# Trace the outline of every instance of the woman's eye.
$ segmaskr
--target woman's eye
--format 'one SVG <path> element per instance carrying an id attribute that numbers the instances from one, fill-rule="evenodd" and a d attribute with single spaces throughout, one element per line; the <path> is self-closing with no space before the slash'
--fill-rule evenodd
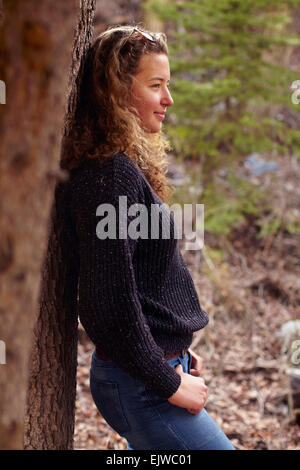
<path id="1" fill-rule="evenodd" d="M 155 84 L 150 87 L 156 88 L 159 88 L 160 86 L 160 84 Z M 167 84 L 167 88 L 170 89 L 170 84 Z"/>

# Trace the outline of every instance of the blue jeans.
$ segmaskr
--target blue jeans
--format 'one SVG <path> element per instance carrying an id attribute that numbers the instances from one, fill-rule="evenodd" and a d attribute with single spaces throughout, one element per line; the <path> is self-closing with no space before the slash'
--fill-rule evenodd
<path id="1" fill-rule="evenodd" d="M 90 372 L 90 386 L 93 399 L 102 416 L 113 429 L 127 440 L 129 450 L 234 450 L 233 445 L 204 408 L 198 415 L 193 415 L 183 408 L 171 404 L 165 399 L 161 398 L 155 393 L 140 382 L 130 377 L 114 363 L 100 359 L 94 350 Z M 180 355 L 167 361 L 174 368 L 181 363 L 184 372 L 189 373 L 191 366 L 191 356 L 189 352 L 184 355 Z"/>

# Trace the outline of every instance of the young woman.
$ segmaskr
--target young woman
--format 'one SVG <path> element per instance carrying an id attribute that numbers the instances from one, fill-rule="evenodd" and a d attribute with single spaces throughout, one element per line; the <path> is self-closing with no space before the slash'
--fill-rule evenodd
<path id="1" fill-rule="evenodd" d="M 172 188 L 167 184 L 165 153 L 168 147 L 161 130 L 165 114 L 173 102 L 169 89 L 170 75 L 166 37 L 163 33 L 150 33 L 133 26 L 111 27 L 96 38 L 85 59 L 76 111 L 74 127 L 64 151 L 63 167 L 70 170 L 70 178 L 64 185 L 63 197 L 65 228 L 74 268 L 78 270 L 79 284 L 78 313 L 82 324 L 96 347 L 92 359 L 90 375 L 91 392 L 96 405 L 102 415 L 113 428 L 128 440 L 128 449 L 233 449 L 231 443 L 204 409 L 207 396 L 207 388 L 201 374 L 202 359 L 189 349 L 194 332 L 206 326 L 208 319 L 206 312 L 201 308 L 194 284 L 179 250 L 174 219 L 163 203 L 169 200 Z M 165 238 L 160 231 L 167 216 L 169 222 L 170 236 Z M 152 206 L 159 208 L 156 228 L 152 226 L 153 218 Z"/>

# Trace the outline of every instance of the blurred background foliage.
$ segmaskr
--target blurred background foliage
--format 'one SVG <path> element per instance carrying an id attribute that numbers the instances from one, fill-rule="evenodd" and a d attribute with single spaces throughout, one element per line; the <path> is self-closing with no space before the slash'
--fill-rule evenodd
<path id="1" fill-rule="evenodd" d="M 300 233 L 299 210 L 278 212 L 276 205 L 276 191 L 272 192 L 272 186 L 264 188 L 257 180 L 253 183 L 243 170 L 245 163 L 251 166 L 254 174 L 259 175 L 259 165 L 266 165 L 279 156 L 300 156 L 300 106 L 292 102 L 291 83 L 300 78 L 299 73 L 289 60 L 292 50 L 300 46 L 300 37 L 291 27 L 295 7 L 299 6 L 299 0 L 219 0 L 215 2 L 208 0 L 182 1 L 170 0 L 148 0 L 141 5 L 147 13 L 155 14 L 164 25 L 168 38 L 171 73 L 171 91 L 175 104 L 168 112 L 168 119 L 164 127 L 179 161 L 197 161 L 198 175 L 193 175 L 195 183 L 203 188 L 192 201 L 205 204 L 205 230 L 215 234 L 228 234 L 249 215 L 254 215 L 260 237 L 282 230 L 292 233 Z M 181 193 L 176 190 L 175 202 L 183 198 Z"/>

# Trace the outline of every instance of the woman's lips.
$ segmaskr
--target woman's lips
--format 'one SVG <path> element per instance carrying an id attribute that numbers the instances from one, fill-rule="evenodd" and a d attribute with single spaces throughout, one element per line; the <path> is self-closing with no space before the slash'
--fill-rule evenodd
<path id="1" fill-rule="evenodd" d="M 159 118 L 162 120 L 165 118 L 165 114 L 163 113 L 159 113 L 155 112 L 155 113 L 158 117 Z"/>

